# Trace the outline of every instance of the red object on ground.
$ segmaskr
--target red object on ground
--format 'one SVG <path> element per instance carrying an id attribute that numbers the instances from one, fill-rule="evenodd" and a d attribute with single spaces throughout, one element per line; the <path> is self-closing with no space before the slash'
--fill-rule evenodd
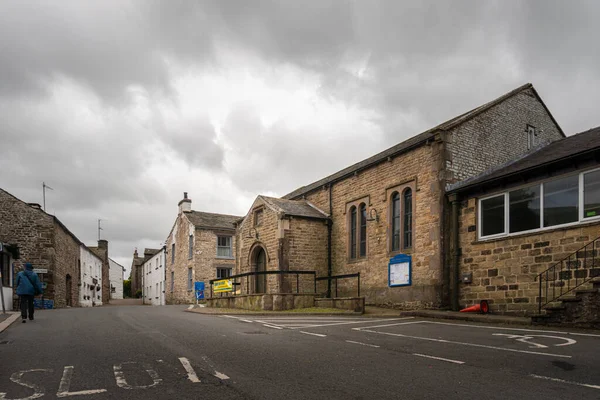
<path id="1" fill-rule="evenodd" d="M 489 306 L 487 301 L 483 299 L 480 303 L 464 309 L 460 310 L 460 312 L 479 312 L 484 313 L 484 314 L 489 312 Z"/>

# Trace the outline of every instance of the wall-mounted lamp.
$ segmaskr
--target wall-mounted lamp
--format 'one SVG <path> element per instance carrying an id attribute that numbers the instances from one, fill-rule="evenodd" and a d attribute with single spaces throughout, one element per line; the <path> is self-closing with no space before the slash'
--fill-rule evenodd
<path id="1" fill-rule="evenodd" d="M 372 208 L 369 213 L 369 218 L 367 218 L 367 221 L 374 221 L 378 222 L 379 220 L 378 214 L 376 209 Z"/>
<path id="2" fill-rule="evenodd" d="M 245 237 L 247 238 L 250 239 L 259 239 L 259 234 L 255 228 L 250 228 L 249 231 L 249 235 Z M 254 235 L 252 235 L 252 232 L 254 232 Z"/>

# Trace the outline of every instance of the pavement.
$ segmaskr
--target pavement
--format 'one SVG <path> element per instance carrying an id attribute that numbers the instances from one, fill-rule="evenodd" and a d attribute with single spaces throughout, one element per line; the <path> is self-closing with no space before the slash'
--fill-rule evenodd
<path id="1" fill-rule="evenodd" d="M 72 397 L 87 399 L 360 399 L 457 399 L 474 398 L 497 399 L 598 399 L 600 395 L 600 377 L 597 371 L 597 361 L 600 357 L 600 335 L 592 331 L 584 333 L 567 330 L 547 330 L 524 327 L 451 321 L 410 316 L 376 318 L 359 316 L 287 315 L 210 315 L 186 312 L 186 306 L 111 306 L 37 311 L 35 321 L 13 325 L 0 334 L 0 394 L 2 399 L 20 399 Z"/>

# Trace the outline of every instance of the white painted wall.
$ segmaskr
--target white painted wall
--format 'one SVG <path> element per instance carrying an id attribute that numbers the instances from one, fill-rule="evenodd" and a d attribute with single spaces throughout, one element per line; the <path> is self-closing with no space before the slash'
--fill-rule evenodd
<path id="1" fill-rule="evenodd" d="M 109 278 L 111 290 L 110 293 L 110 299 L 123 299 L 123 283 L 124 267 L 109 258 Z"/>
<path id="2" fill-rule="evenodd" d="M 89 307 L 102 305 L 102 294 L 101 290 L 97 290 L 98 287 L 102 289 L 102 260 L 84 246 L 80 246 L 80 281 L 81 285 L 79 288 L 79 301 L 81 307 Z"/>
<path id="3" fill-rule="evenodd" d="M 5 310 L 8 311 L 13 311 L 13 287 L 2 287 L 2 293 L 0 293 L 4 298 Z M 9 271 L 8 281 L 10 285 L 14 285 L 13 264 L 13 260 L 11 255 L 7 252 L 4 253 L 0 252 L 0 257 L 4 257 L 5 260 L 8 260 L 8 265 L 10 266 Z M 0 312 L 2 312 L 2 303 L 0 303 Z"/>
<path id="4" fill-rule="evenodd" d="M 142 265 L 142 283 L 144 304 L 157 305 L 165 305 L 165 257 L 166 255 L 164 247 L 158 253 L 148 260 Z"/>

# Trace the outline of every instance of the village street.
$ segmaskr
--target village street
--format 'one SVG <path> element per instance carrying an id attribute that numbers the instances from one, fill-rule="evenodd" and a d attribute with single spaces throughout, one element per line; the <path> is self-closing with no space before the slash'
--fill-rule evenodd
<path id="1" fill-rule="evenodd" d="M 411 399 L 563 399 L 567 398 L 596 399 L 600 396 L 600 377 L 597 371 L 597 361 L 600 357 L 600 336 L 594 332 L 542 331 L 518 327 L 467 324 L 412 318 L 369 318 L 329 316 L 212 316 L 186 312 L 184 306 L 105 306 L 91 309 L 80 308 L 40 311 L 34 320 L 24 324 L 17 321 L 0 335 L 0 399 L 22 399 L 71 397 L 85 399 Z"/>

